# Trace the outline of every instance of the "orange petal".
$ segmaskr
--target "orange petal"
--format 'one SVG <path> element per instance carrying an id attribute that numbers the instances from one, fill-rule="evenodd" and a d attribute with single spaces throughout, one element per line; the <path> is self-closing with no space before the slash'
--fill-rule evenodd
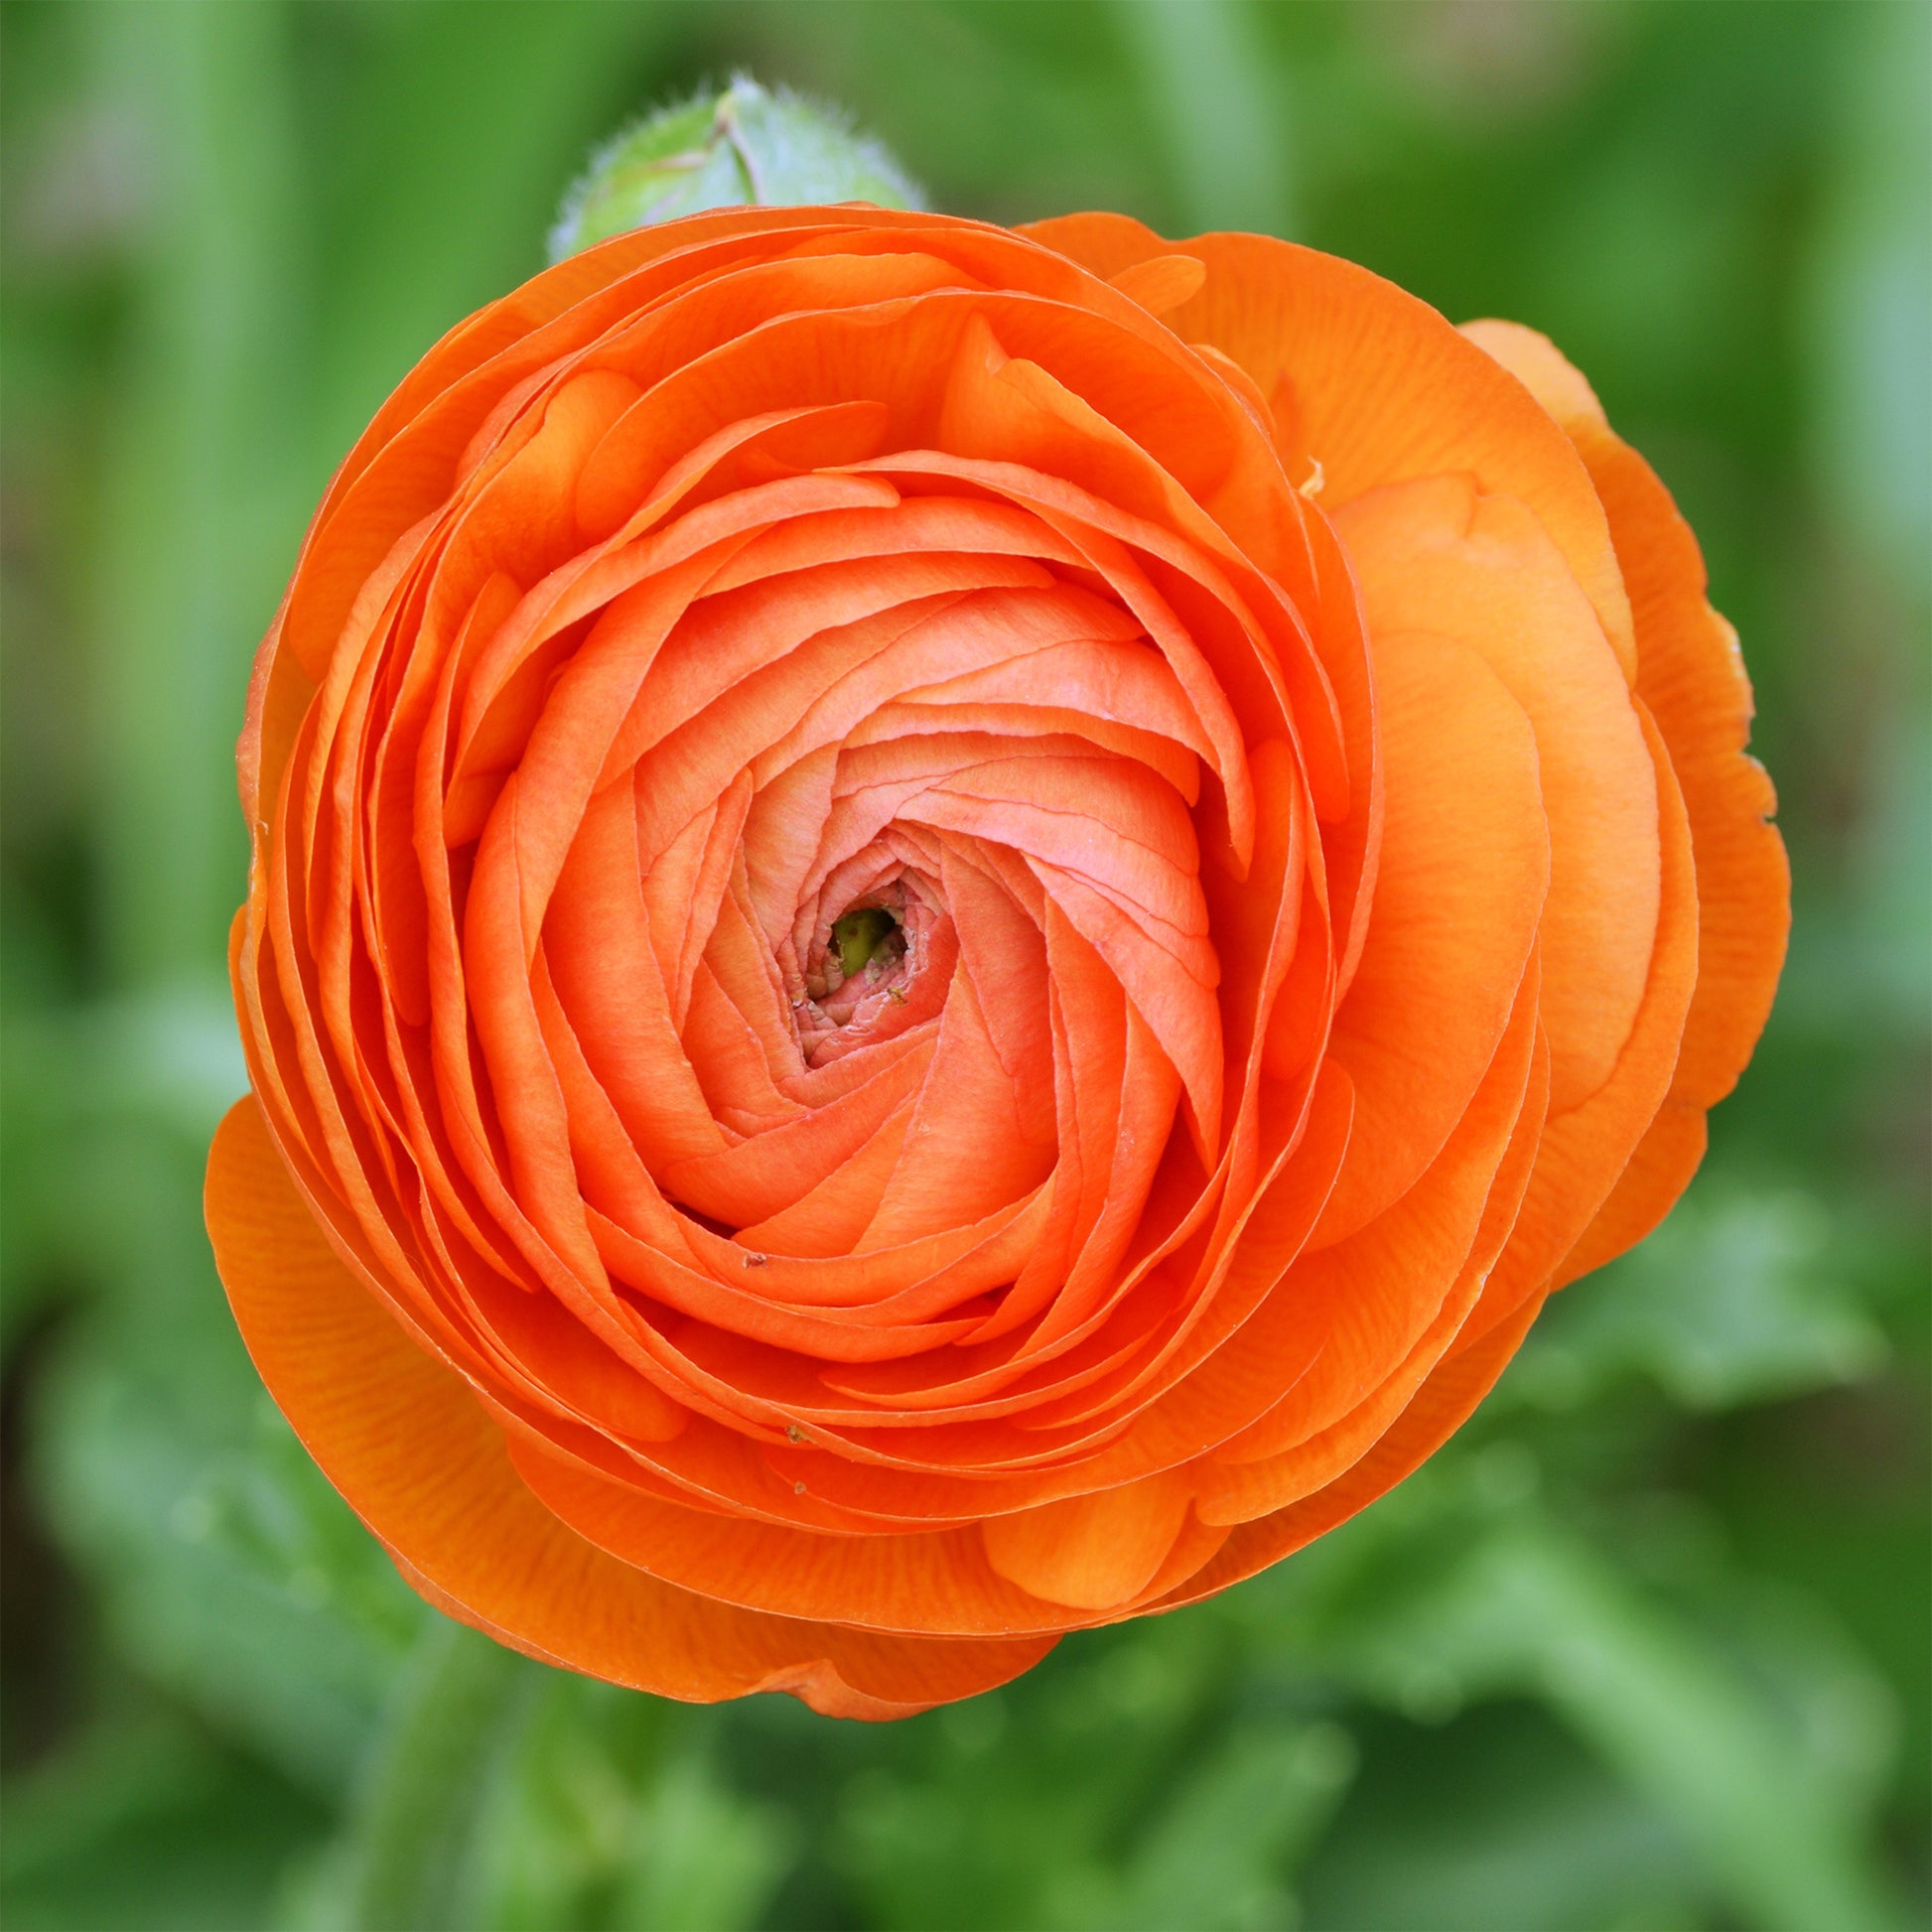
<path id="1" fill-rule="evenodd" d="M 1193 257 L 1179 254 L 1154 257 L 1137 263 L 1110 278 L 1115 287 L 1155 315 L 1165 315 L 1197 293 L 1205 274 L 1202 264 Z"/>
<path id="2" fill-rule="evenodd" d="M 1728 1093 L 1756 1043 L 1775 994 L 1789 929 L 1789 868 L 1782 841 L 1771 819 L 1776 797 L 1766 772 L 1746 752 L 1753 700 L 1733 630 L 1706 600 L 1707 578 L 1697 540 L 1648 463 L 1612 433 L 1587 382 L 1543 336 L 1513 323 L 1486 321 L 1467 325 L 1463 332 L 1518 377 L 1574 440 L 1602 500 L 1632 604 L 1638 656 L 1637 691 L 1656 721 L 1681 787 L 1697 871 L 1698 978 L 1668 1098 L 1601 1213 L 1563 1270 L 1566 1277 L 1587 1271 L 1643 1236 L 1682 1191 L 1703 1153 L 1702 1113 Z"/>
<path id="3" fill-rule="evenodd" d="M 1629 1168 L 1632 1156 L 1662 1105 L 1674 1071 L 1697 967 L 1697 902 L 1688 827 L 1682 799 L 1660 740 L 1646 713 L 1639 712 L 1655 759 L 1663 864 L 1657 941 L 1638 1017 L 1610 1079 L 1581 1105 L 1551 1116 L 1521 1212 L 1502 1256 L 1492 1271 L 1467 1333 L 1478 1335 L 1538 1289 L 1560 1285 L 1565 1275 L 1551 1276 Z"/>
<path id="4" fill-rule="evenodd" d="M 255 1365 L 311 1453 L 371 1529 L 464 1620 L 569 1668 L 685 1701 L 710 1702 L 763 1689 L 789 1689 L 832 1715 L 895 1716 L 990 1689 L 1036 1662 L 1051 1640 L 956 1642 L 888 1638 L 733 1609 L 659 1583 L 594 1548 L 547 1512 L 515 1474 L 502 1438 L 456 1373 L 417 1347 L 339 1258 L 294 1189 L 252 1099 L 244 1099 L 224 1118 L 210 1153 L 206 1209 L 219 1271 Z"/>
<path id="5" fill-rule="evenodd" d="M 1401 1201 L 1347 1241 L 1300 1260 L 1275 1294 L 1324 1330 L 1318 1353 L 1278 1403 L 1194 1469 L 1198 1512 L 1210 1523 L 1251 1519 L 1325 1481 L 1378 1436 L 1454 1339 L 1514 1219 L 1543 1126 L 1548 1089 L 1536 1035 L 1537 981 L 1533 971 L 1525 981 L 1508 1034 L 1467 1112 L 1440 1158 Z"/>
<path id="6" fill-rule="evenodd" d="M 988 1560 L 996 1572 L 1037 1598 L 1082 1609 L 1107 1609 L 1138 1596 L 1156 1576 L 1176 1540 L 1189 1509 L 1189 1488 L 1184 1474 L 1169 1472 L 1111 1489 L 988 1519 L 981 1527 Z"/>
<path id="7" fill-rule="evenodd" d="M 1591 610 L 1540 523 L 1520 501 L 1478 494 L 1469 479 L 1458 476 L 1388 485 L 1357 498 L 1337 515 L 1336 524 L 1360 579 L 1372 639 L 1397 630 L 1451 636 L 1480 654 L 1522 707 L 1535 732 L 1543 805 L 1550 830 L 1550 886 L 1541 923 L 1542 1011 L 1552 1052 L 1552 1104 L 1559 1112 L 1583 1100 L 1608 1077 L 1630 1030 L 1644 987 L 1656 926 L 1659 875 L 1656 789 L 1650 759 L 1627 686 Z"/>
<path id="8" fill-rule="evenodd" d="M 1452 638 L 1419 632 L 1380 636 L 1375 644 L 1380 729 L 1387 773 L 1383 842 L 1370 925 L 1355 983 L 1336 1014 L 1330 1050 L 1355 1083 L 1356 1117 L 1349 1155 L 1316 1235 L 1316 1246 L 1342 1239 L 1369 1222 L 1408 1190 L 1450 1138 L 1495 1054 L 1524 977 L 1546 897 L 1549 855 L 1534 736 L 1525 714 L 1481 657 Z"/>
<path id="9" fill-rule="evenodd" d="M 1153 230 L 1132 217 L 1108 211 L 1082 211 L 1023 224 L 1018 231 L 1079 263 L 1096 275 L 1111 281 L 1141 264 L 1166 257 L 1173 247 Z"/>
<path id="10" fill-rule="evenodd" d="M 1544 338 L 1511 323 L 1471 323 L 1464 331 L 1524 382 L 1574 439 L 1604 504 L 1637 621 L 1638 689 L 1667 745 L 1688 813 L 1699 882 L 1699 974 L 1672 1095 L 1707 1109 L 1728 1093 L 1756 1043 L 1775 994 L 1789 928 L 1789 869 L 1781 837 L 1770 821 L 1776 799 L 1769 777 L 1745 750 L 1754 704 L 1733 630 L 1706 602 L 1707 578 L 1697 540 L 1648 463 L 1610 431 L 1586 381 Z"/>
<path id="11" fill-rule="evenodd" d="M 1629 609 L 1600 502 L 1575 452 L 1536 407 L 1428 305 L 1356 264 L 1273 237 L 1223 232 L 1170 244 L 1122 216 L 1080 215 L 1037 224 L 1026 231 L 1108 277 L 1156 255 L 1183 252 L 1207 268 L 1201 292 L 1163 317 L 1182 340 L 1209 344 L 1240 364 L 1274 404 L 1291 479 L 1300 484 L 1318 462 L 1321 503 L 1331 508 L 1386 483 L 1452 473 L 1472 475 L 1485 492 L 1516 496 L 1531 506 L 1565 556 L 1628 672 L 1636 667 Z"/>
<path id="12" fill-rule="evenodd" d="M 1157 1607 L 1169 1609 L 1212 1595 L 1308 1545 L 1385 1494 L 1435 1453 L 1475 1409 L 1514 1354 L 1542 1304 L 1536 1296 L 1471 1347 L 1440 1361 L 1415 1398 L 1373 1447 L 1332 1483 L 1268 1516 L 1236 1528 L 1217 1556 Z"/>

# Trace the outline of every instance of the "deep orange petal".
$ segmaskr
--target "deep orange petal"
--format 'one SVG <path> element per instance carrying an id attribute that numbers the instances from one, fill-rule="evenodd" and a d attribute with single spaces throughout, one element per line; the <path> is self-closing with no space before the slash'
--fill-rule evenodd
<path id="1" fill-rule="evenodd" d="M 293 1186 L 252 1099 L 243 1099 L 225 1117 L 211 1149 L 207 1190 L 207 1223 L 224 1286 L 256 1367 L 311 1453 L 367 1524 L 454 1613 L 548 1660 L 654 1693 L 702 1703 L 771 1689 L 790 1690 L 829 1715 L 897 1716 L 973 1694 L 1009 1679 L 1039 1659 L 1051 1640 L 974 1643 L 895 1639 L 734 1609 L 662 1584 L 594 1548 L 547 1511 L 514 1473 L 502 1437 L 453 1370 L 411 1341 L 336 1254 Z"/>

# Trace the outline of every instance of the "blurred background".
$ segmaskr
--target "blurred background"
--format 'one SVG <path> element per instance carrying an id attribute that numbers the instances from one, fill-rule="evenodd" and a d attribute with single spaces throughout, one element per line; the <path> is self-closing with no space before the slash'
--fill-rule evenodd
<path id="1" fill-rule="evenodd" d="M 1928 1911 L 1928 804 L 1932 13 L 1920 0 L 951 3 L 577 4 L 575 0 L 7 0 L 0 8 L 0 500 L 4 506 L 4 1799 L 0 1914 L 15 1932 L 143 1928 L 1753 1928 L 1821 1932 L 1924 1924 Z M 1285 233 L 1368 262 L 1450 314 L 1518 317 L 1553 335 L 1680 496 L 1747 652 L 1796 876 L 1797 925 L 1780 1007 L 1688 1199 L 1650 1243 L 1555 1304 L 1475 1424 L 1405 1487 L 1311 1550 L 1205 1607 L 1066 1643 L 1017 1686 L 894 1727 L 836 1724 L 780 1697 L 698 1711 L 627 1695 L 517 1659 L 425 1610 L 311 1466 L 250 1373 L 213 1276 L 198 1204 L 207 1136 L 242 1080 L 220 962 L 244 862 L 229 759 L 250 656 L 330 470 L 390 386 L 441 331 L 539 267 L 546 223 L 588 147 L 629 114 L 739 67 L 848 104 L 948 209 L 1006 220 L 1116 207 L 1174 234 L 1233 225 Z"/>

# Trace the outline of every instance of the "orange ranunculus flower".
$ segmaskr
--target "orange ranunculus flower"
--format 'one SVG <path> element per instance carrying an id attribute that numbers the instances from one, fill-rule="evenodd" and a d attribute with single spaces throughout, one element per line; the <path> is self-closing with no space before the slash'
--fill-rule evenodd
<path id="1" fill-rule="evenodd" d="M 848 207 L 725 210 L 622 236 L 553 268 L 454 330 L 398 388 L 333 482 L 256 665 L 239 764 L 255 857 L 232 967 L 254 1087 L 216 1136 L 207 1205 L 220 1270 L 261 1374 L 322 1466 L 431 1601 L 534 1656 L 688 1700 L 785 1688 L 823 1711 L 882 1718 L 966 1696 L 1025 1670 L 1064 1631 L 1191 1602 L 1277 1561 L 1399 1481 L 1470 1413 L 1553 1289 L 1637 1240 L 1679 1194 L 1766 1014 L 1783 948 L 1787 880 L 1765 775 L 1744 754 L 1750 692 L 1687 527 L 1552 346 L 1508 324 L 1466 330 L 1343 260 L 1247 234 L 1171 244 L 1114 215 L 1025 229 Z"/>

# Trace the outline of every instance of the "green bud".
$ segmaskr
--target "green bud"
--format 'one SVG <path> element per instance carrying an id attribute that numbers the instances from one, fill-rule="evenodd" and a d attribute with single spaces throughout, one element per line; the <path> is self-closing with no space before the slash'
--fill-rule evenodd
<path id="1" fill-rule="evenodd" d="M 608 142 L 567 196 L 548 243 L 553 262 L 615 234 L 712 208 L 743 205 L 789 206 L 863 201 L 890 207 L 922 207 L 921 194 L 882 145 L 855 133 L 844 115 L 780 90 L 774 94 L 741 74 L 725 89 L 658 112 Z"/>
<path id="2" fill-rule="evenodd" d="M 856 978 L 875 957 L 892 957 L 892 940 L 899 929 L 897 921 L 884 907 L 865 907 L 843 915 L 833 923 L 832 937 L 846 980 Z"/>

